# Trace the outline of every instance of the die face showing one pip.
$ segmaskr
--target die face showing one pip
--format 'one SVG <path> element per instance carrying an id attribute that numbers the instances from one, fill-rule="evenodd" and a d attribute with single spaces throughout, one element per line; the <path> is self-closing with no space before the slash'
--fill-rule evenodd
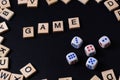
<path id="1" fill-rule="evenodd" d="M 99 44 L 102 48 L 106 48 L 110 46 L 111 42 L 109 38 L 106 36 L 102 36 L 99 40 Z"/>
<path id="2" fill-rule="evenodd" d="M 71 44 L 72 46 L 77 49 L 81 47 L 83 43 L 83 41 L 80 37 L 76 36 L 72 39 Z"/>
<path id="3" fill-rule="evenodd" d="M 66 57 L 67 61 L 69 65 L 76 64 L 74 63 L 78 62 L 78 60 L 77 55 L 73 52 L 71 52 L 67 54 Z"/>
<path id="4" fill-rule="evenodd" d="M 94 70 L 96 67 L 98 63 L 98 60 L 93 57 L 89 57 L 86 63 L 86 67 L 91 70 Z"/>
<path id="5" fill-rule="evenodd" d="M 84 50 L 86 55 L 89 56 L 94 56 L 96 54 L 96 50 L 94 46 L 95 45 L 90 44 L 86 46 L 85 46 Z"/>

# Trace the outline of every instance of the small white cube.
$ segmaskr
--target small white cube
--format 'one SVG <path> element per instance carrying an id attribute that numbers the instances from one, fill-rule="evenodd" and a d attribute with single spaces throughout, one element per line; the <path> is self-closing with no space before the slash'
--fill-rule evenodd
<path id="1" fill-rule="evenodd" d="M 98 63 L 98 60 L 93 57 L 89 57 L 87 61 L 86 62 L 86 67 L 91 70 L 94 70 L 96 67 Z"/>
<path id="2" fill-rule="evenodd" d="M 94 56 L 96 54 L 96 50 L 94 46 L 95 45 L 90 44 L 86 46 L 85 46 L 84 50 L 86 55 L 89 57 L 90 56 Z"/>
<path id="3" fill-rule="evenodd" d="M 111 42 L 109 38 L 107 36 L 103 36 L 99 39 L 98 43 L 99 41 L 99 45 L 103 48 L 106 48 L 110 46 Z"/>
<path id="4" fill-rule="evenodd" d="M 77 36 L 76 36 L 72 39 L 71 44 L 72 46 L 77 49 L 81 47 L 83 43 L 83 42 L 82 38 L 81 38 Z"/>
<path id="5" fill-rule="evenodd" d="M 74 63 L 78 62 L 78 58 L 76 54 L 73 52 L 71 52 L 67 54 L 66 57 L 67 61 L 69 65 L 76 64 Z"/>

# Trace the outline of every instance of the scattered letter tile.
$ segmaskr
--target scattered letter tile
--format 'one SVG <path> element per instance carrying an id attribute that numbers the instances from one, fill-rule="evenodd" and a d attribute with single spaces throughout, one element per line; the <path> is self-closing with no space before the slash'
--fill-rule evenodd
<path id="1" fill-rule="evenodd" d="M 9 60 L 8 57 L 0 57 L 0 69 L 8 69 L 9 64 Z"/>
<path id="2" fill-rule="evenodd" d="M 24 67 L 20 69 L 20 71 L 25 77 L 26 78 L 30 77 L 30 76 L 36 72 L 36 70 L 32 65 L 30 62 L 29 64 L 28 64 Z"/>
<path id="3" fill-rule="evenodd" d="M 25 4 L 27 4 L 27 0 L 18 0 L 18 4 L 20 5 Z"/>
<path id="4" fill-rule="evenodd" d="M 114 13 L 118 21 L 120 21 L 120 9 L 116 10 L 115 9 Z"/>
<path id="5" fill-rule="evenodd" d="M 4 18 L 4 19 L 9 21 L 12 17 L 14 14 L 14 12 L 9 9 L 5 8 L 4 8 L 0 14 L 0 17 Z"/>
<path id="6" fill-rule="evenodd" d="M 89 80 L 102 80 L 96 75 L 95 75 Z"/>
<path id="7" fill-rule="evenodd" d="M 10 79 L 11 80 L 23 80 L 23 75 L 14 73 L 12 73 Z"/>
<path id="8" fill-rule="evenodd" d="M 9 0 L 0 0 L 1 9 L 2 8 L 7 8 L 11 7 L 10 2 Z"/>
<path id="9" fill-rule="evenodd" d="M 77 0 L 79 1 L 83 4 L 86 5 L 89 0 Z"/>
<path id="10" fill-rule="evenodd" d="M 103 80 L 116 80 L 116 79 L 113 69 L 108 70 L 104 71 L 101 72 L 103 77 Z"/>
<path id="11" fill-rule="evenodd" d="M 8 27 L 6 23 L 7 22 L 1 22 L 0 25 L 0 33 L 4 33 L 4 32 L 8 31 Z"/>
<path id="12" fill-rule="evenodd" d="M 109 11 L 111 11 L 119 7 L 118 3 L 114 0 L 106 0 L 104 3 L 105 7 L 106 6 Z"/>
<path id="13" fill-rule="evenodd" d="M 67 4 L 72 0 L 60 0 L 66 4 Z"/>
<path id="14" fill-rule="evenodd" d="M 38 0 L 28 0 L 27 5 L 27 7 L 38 7 Z"/>
<path id="15" fill-rule="evenodd" d="M 72 80 L 72 77 L 66 77 L 64 78 L 60 78 L 57 80 Z"/>
<path id="16" fill-rule="evenodd" d="M 0 57 L 4 57 L 9 53 L 10 49 L 5 46 L 1 44 L 0 45 Z"/>
<path id="17" fill-rule="evenodd" d="M 49 4 L 47 5 L 51 5 L 59 1 L 57 0 L 47 0 L 45 1 Z"/>
<path id="18" fill-rule="evenodd" d="M 0 73 L 0 80 L 9 80 L 11 75 L 11 72 L 5 71 L 6 70 L 1 70 Z"/>

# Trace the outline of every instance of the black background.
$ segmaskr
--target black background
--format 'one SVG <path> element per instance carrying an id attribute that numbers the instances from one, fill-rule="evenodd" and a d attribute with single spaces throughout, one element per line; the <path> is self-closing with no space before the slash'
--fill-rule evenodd
<path id="1" fill-rule="evenodd" d="M 102 79 L 101 71 L 107 70 L 110 69 L 114 69 L 117 79 L 120 74 L 120 61 L 119 63 L 120 57 L 120 35 L 119 37 L 120 31 L 120 22 L 118 22 L 113 12 L 109 12 L 102 2 L 98 5 L 95 1 L 90 0 L 88 4 L 86 5 L 81 4 L 81 3 L 76 0 L 72 0 L 69 4 L 66 5 L 60 1 L 57 3 L 50 6 L 48 6 L 45 0 L 39 0 L 39 4 L 38 8 L 29 8 L 28 9 L 26 5 L 17 5 L 17 0 L 10 0 L 11 2 L 11 8 L 15 13 L 14 17 L 9 21 L 6 21 L 9 27 L 9 31 L 1 35 L 5 37 L 5 41 L 2 44 L 10 48 L 12 50 L 11 51 L 8 56 L 9 56 L 10 60 L 10 67 L 8 71 L 10 71 L 14 73 L 20 73 L 19 70 L 29 62 L 33 64 L 37 70 L 37 73 L 29 78 L 27 79 L 30 80 L 39 80 L 43 78 L 48 78 L 48 80 L 56 80 L 60 77 L 65 77 L 69 76 L 73 77 L 73 80 L 89 80 L 92 76 L 96 74 L 97 75 Z M 88 57 L 85 55 L 84 50 L 85 45 L 90 44 L 90 43 L 96 46 L 97 53 L 94 57 L 98 59 L 99 63 L 96 69 L 92 71 L 87 69 L 85 66 L 85 63 Z M 34 26 L 35 30 L 35 37 L 31 39 L 23 39 L 22 36 L 22 29 L 23 27 L 27 27 L 29 26 Z M 43 35 L 37 34 L 37 26 L 39 22 L 49 22 L 50 26 L 50 32 L 49 34 L 45 34 Z M 71 52 L 71 51 L 75 52 L 78 56 L 80 62 L 75 65 L 69 66 L 67 62 L 65 57 L 67 53 Z M 53 33 L 52 30 L 52 21 L 58 21 L 63 19 L 64 23 L 65 31 L 63 32 L 57 33 Z M 105 49 L 101 48 L 98 43 L 98 39 L 103 35 L 107 35 L 111 40 L 112 44 L 109 48 Z M 73 17 L 79 17 L 80 19 L 81 27 L 78 29 L 73 30 L 69 30 L 68 22 L 68 18 L 72 18 Z M 84 43 L 80 49 L 74 49 L 70 44 L 72 38 L 77 35 L 81 37 L 84 41 Z M 4 19 L 0 18 L 0 22 L 5 21 Z"/>

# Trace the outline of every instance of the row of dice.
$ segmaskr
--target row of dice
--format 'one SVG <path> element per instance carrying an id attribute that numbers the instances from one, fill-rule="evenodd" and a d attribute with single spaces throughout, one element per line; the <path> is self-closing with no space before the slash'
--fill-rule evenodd
<path id="1" fill-rule="evenodd" d="M 85 46 L 84 50 L 87 56 L 89 57 L 87 61 L 86 62 L 86 67 L 89 69 L 94 70 L 96 67 L 98 63 L 98 60 L 95 58 L 91 56 L 94 56 L 96 54 L 96 50 L 94 46 L 95 45 L 90 44 L 86 46 Z M 78 58 L 76 54 L 73 52 L 71 52 L 67 54 L 66 57 L 68 64 L 70 64 L 71 65 L 76 63 L 77 61 L 78 63 Z M 98 41 L 100 46 L 103 48 L 108 48 L 106 47 L 110 46 L 111 42 L 109 38 L 106 36 L 102 36 Z M 77 36 L 76 36 L 72 39 L 71 44 L 72 46 L 77 49 L 81 47 L 83 43 L 83 42 L 82 38 L 81 38 Z"/>
<path id="2" fill-rule="evenodd" d="M 86 62 L 86 67 L 91 70 L 94 70 L 96 67 L 98 63 L 98 60 L 97 59 L 93 57 L 89 57 L 87 61 Z M 70 65 L 74 64 L 78 62 L 78 58 L 76 54 L 73 52 L 71 52 L 67 54 L 66 57 L 68 64 Z"/>
<path id="3" fill-rule="evenodd" d="M 110 39 L 106 36 L 102 36 L 98 41 L 99 45 L 103 48 L 107 48 L 111 43 Z M 72 39 L 71 44 L 72 46 L 77 49 L 81 47 L 83 43 L 83 42 L 82 38 L 81 38 L 77 36 L 76 36 Z"/>

